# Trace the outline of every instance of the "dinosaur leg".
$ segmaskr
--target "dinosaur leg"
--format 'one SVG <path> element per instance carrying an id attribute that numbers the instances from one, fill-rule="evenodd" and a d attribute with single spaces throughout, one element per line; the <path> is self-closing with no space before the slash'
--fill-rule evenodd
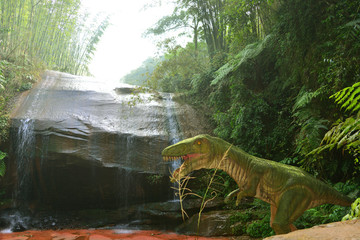
<path id="1" fill-rule="evenodd" d="M 273 207 L 272 213 L 275 212 L 275 215 L 271 217 L 273 221 L 272 222 L 271 226 L 274 230 L 276 234 L 282 234 L 287 233 L 293 230 L 296 230 L 296 227 L 291 223 L 294 221 L 303 214 L 303 213 L 308 207 L 310 202 L 310 198 L 309 193 L 306 189 L 300 188 L 293 188 L 288 190 L 282 194 L 279 201 L 277 209 Z"/>
<path id="2" fill-rule="evenodd" d="M 277 207 L 275 205 L 271 205 L 271 216 L 270 221 L 270 225 L 271 227 L 274 220 L 277 210 Z M 292 224 L 290 224 L 290 227 L 291 231 L 294 231 L 298 229 Z"/>
<path id="3" fill-rule="evenodd" d="M 275 205 L 271 205 L 271 211 L 270 226 L 274 225 L 273 224 L 273 222 L 277 211 L 277 207 Z"/>

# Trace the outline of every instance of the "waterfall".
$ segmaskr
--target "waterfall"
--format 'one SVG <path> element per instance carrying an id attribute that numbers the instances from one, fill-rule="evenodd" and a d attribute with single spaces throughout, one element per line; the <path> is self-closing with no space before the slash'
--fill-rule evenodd
<path id="1" fill-rule="evenodd" d="M 182 139 L 177 119 L 176 118 L 175 108 L 174 103 L 172 99 L 172 95 L 170 93 L 166 95 L 166 109 L 168 121 L 169 136 L 169 140 L 171 145 L 176 143 L 180 141 Z M 179 159 L 171 162 L 170 170 L 172 174 L 172 172 L 181 166 L 181 159 Z M 174 183 L 174 188 L 178 187 L 176 183 Z M 177 199 L 174 192 L 174 200 L 178 200 Z"/>
<path id="2" fill-rule="evenodd" d="M 17 166 L 16 170 L 17 176 L 17 183 L 15 189 L 14 196 L 16 200 L 16 204 L 26 204 L 31 197 L 32 191 L 32 178 L 31 174 L 33 173 L 33 160 L 35 153 L 35 147 L 34 124 L 34 120 L 26 118 L 20 120 L 20 125 L 17 132 L 15 137 L 17 143 L 15 146 L 14 152 Z"/>
<path id="3" fill-rule="evenodd" d="M 45 94 L 44 91 L 54 84 L 54 78 L 46 75 L 46 78 L 42 81 L 32 90 L 33 94 L 28 94 L 23 102 L 17 110 L 19 114 L 15 120 L 18 121 L 19 125 L 17 131 L 13 133 L 14 140 L 13 151 L 16 163 L 16 168 L 17 182 L 15 187 L 14 196 L 16 200 L 16 204 L 28 204 L 30 199 L 33 197 L 33 183 L 35 171 L 34 166 L 35 153 L 36 149 L 35 128 L 35 123 L 34 116 L 41 113 L 44 107 L 42 104 L 42 96 Z"/>
<path id="4" fill-rule="evenodd" d="M 129 205 L 129 199 L 131 195 L 130 182 L 131 184 L 131 174 L 130 170 L 131 162 L 131 158 L 130 158 L 134 153 L 134 151 L 136 151 L 134 143 L 134 136 L 130 135 L 126 137 L 126 148 L 125 167 L 123 168 L 124 174 L 124 180 L 123 184 L 125 199 L 125 207 L 127 208 Z"/>
<path id="5" fill-rule="evenodd" d="M 140 204 L 166 201 L 173 199 L 167 174 L 180 166 L 180 160 L 171 162 L 171 166 L 161 160 L 161 151 L 170 144 L 174 144 L 182 139 L 182 130 L 187 133 L 189 127 L 201 133 L 202 127 L 195 119 L 180 129 L 176 116 L 189 116 L 193 110 L 189 107 L 178 106 L 173 100 L 171 94 L 165 93 L 161 97 L 152 97 L 150 93 L 139 93 L 140 99 L 151 99 L 132 106 L 123 103 L 132 99 L 133 95 L 129 93 L 117 92 L 112 89 L 104 89 L 103 79 L 84 78 L 57 72 L 49 71 L 44 74 L 43 80 L 35 85 L 33 89 L 20 95 L 11 116 L 12 120 L 11 133 L 8 146 L 8 159 L 9 165 L 6 176 L 1 183 L 8 187 L 7 196 L 12 195 L 14 204 L 13 209 L 20 212 L 3 217 L 12 225 L 26 226 L 29 220 L 29 227 L 47 225 L 41 221 L 36 222 L 32 221 L 43 210 L 52 217 L 57 210 L 71 211 L 87 209 L 105 209 L 128 208 L 132 211 L 125 211 L 131 221 L 136 218 L 147 220 L 148 215 L 138 216 L 134 206 Z M 67 227 L 67 219 L 58 220 Z M 182 112 L 177 112 L 177 107 L 181 107 Z M 3 211 L 0 215 L 0 223 L 2 217 Z M 27 215 L 33 219 L 27 220 Z"/>
<path id="6" fill-rule="evenodd" d="M 172 99 L 172 95 L 170 93 L 166 95 L 166 108 L 168 120 L 169 137 L 170 143 L 171 145 L 176 143 L 180 141 L 182 139 L 179 128 L 178 122 L 176 118 L 175 108 L 174 103 Z M 176 169 L 181 166 L 181 161 L 179 160 L 178 160 L 170 162 L 172 163 L 171 168 L 171 172 L 172 172 Z"/>
<path id="7" fill-rule="evenodd" d="M 28 118 L 18 120 L 19 125 L 17 130 L 12 132 L 11 136 L 14 140 L 14 145 L 12 146 L 11 153 L 14 157 L 16 162 L 16 166 L 15 171 L 17 180 L 13 189 L 13 199 L 15 200 L 13 203 L 14 210 L 8 211 L 1 215 L 0 219 L 6 219 L 9 225 L 2 232 L 20 231 L 28 228 L 30 222 L 30 218 L 26 216 L 25 212 L 34 194 L 33 188 L 34 172 L 34 166 L 33 161 L 35 157 L 35 145 L 34 124 L 34 120 Z"/>

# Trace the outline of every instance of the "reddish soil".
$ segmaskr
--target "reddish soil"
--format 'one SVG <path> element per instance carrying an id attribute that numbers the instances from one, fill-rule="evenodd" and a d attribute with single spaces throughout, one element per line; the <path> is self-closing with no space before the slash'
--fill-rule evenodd
<path id="1" fill-rule="evenodd" d="M 232 239 L 230 238 L 211 238 L 191 236 L 182 235 L 178 235 L 174 233 L 169 232 L 153 231 L 138 231 L 116 230 L 61 230 L 57 231 L 49 230 L 44 231 L 28 231 L 13 233 L 0 233 L 0 239 L 3 240 L 116 240 L 182 240 L 205 240 L 210 239 L 215 240 L 219 240 Z"/>

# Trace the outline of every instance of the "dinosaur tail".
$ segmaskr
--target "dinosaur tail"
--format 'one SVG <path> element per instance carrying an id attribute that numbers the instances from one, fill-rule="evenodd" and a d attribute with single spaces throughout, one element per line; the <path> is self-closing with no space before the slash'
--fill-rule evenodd
<path id="1" fill-rule="evenodd" d="M 329 186 L 327 186 L 328 188 L 326 192 L 328 193 L 326 195 L 325 193 L 325 197 L 326 203 L 328 203 L 343 206 L 350 206 L 354 200 L 347 196 L 341 193 Z"/>
<path id="2" fill-rule="evenodd" d="M 320 206 L 318 205 L 327 204 L 331 204 L 343 206 L 350 206 L 354 200 L 347 196 L 337 191 L 331 187 L 324 183 L 320 183 L 320 186 L 318 194 L 319 194 L 317 200 L 313 201 L 311 205 L 311 207 Z"/>
<path id="3" fill-rule="evenodd" d="M 331 189 L 335 192 L 334 193 L 329 199 L 329 203 L 338 205 L 343 206 L 350 206 L 354 200 L 347 196 L 336 191 L 337 190 Z"/>

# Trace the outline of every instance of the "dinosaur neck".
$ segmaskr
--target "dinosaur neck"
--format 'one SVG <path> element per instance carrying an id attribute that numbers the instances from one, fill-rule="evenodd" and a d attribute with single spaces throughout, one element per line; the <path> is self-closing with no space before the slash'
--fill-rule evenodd
<path id="1" fill-rule="evenodd" d="M 246 180 L 248 173 L 251 168 L 251 156 L 246 153 L 243 151 L 235 147 L 232 147 L 228 153 L 228 156 L 222 160 L 223 161 L 219 164 L 219 168 L 227 173 L 236 181 L 239 186 Z"/>

